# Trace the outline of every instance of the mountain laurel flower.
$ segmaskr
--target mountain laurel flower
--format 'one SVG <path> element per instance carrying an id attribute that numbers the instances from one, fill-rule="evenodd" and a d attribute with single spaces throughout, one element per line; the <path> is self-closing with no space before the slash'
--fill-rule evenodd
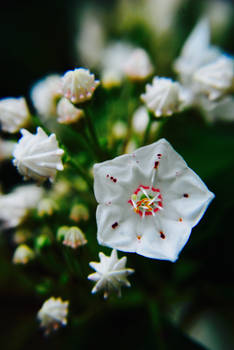
<path id="1" fill-rule="evenodd" d="M 153 72 L 153 67 L 149 57 L 147 53 L 144 49 L 138 48 L 132 52 L 132 53 L 128 59 L 124 66 L 124 71 L 128 78 L 134 81 L 143 81 L 147 79 Z"/>
<path id="2" fill-rule="evenodd" d="M 202 67 L 195 72 L 194 77 L 195 80 L 201 84 L 201 90 L 207 94 L 210 100 L 214 100 L 219 98 L 225 94 L 231 91 L 234 87 L 234 60 L 230 57 L 224 56 L 226 55 L 222 55 L 213 62 Z"/>
<path id="3" fill-rule="evenodd" d="M 203 215 L 208 205 L 214 196 L 198 176 L 190 169 L 182 158 L 164 138 L 152 144 L 138 149 L 133 154 L 123 155 L 107 161 L 94 165 L 94 191 L 98 204 L 96 216 L 98 229 L 97 236 L 99 244 L 127 252 L 135 252 L 146 257 L 165 260 L 176 261 L 180 252 L 189 238 L 192 229 L 199 221 Z"/>
<path id="4" fill-rule="evenodd" d="M 180 56 L 176 60 L 174 64 L 174 70 L 178 73 L 181 80 L 183 84 L 190 84 L 192 80 L 192 77 L 195 71 L 203 65 L 213 61 L 216 57 L 220 54 L 218 49 L 210 45 L 210 31 L 209 22 L 207 18 L 202 18 L 197 24 L 189 36 L 184 44 Z"/>
<path id="5" fill-rule="evenodd" d="M 86 238 L 84 234 L 79 227 L 73 226 L 67 228 L 64 233 L 64 237 L 63 244 L 68 246 L 74 249 L 78 248 L 78 247 L 86 244 L 87 242 Z"/>
<path id="6" fill-rule="evenodd" d="M 22 127 L 26 127 L 29 123 L 30 115 L 28 107 L 25 98 L 21 97 L 19 98 L 5 98 L 0 100 L 0 121 L 2 128 L 3 131 L 11 133 L 15 133 L 19 131 Z"/>
<path id="7" fill-rule="evenodd" d="M 57 119 L 60 124 L 70 124 L 78 122 L 84 115 L 84 111 L 81 109 L 75 107 L 68 99 L 64 97 L 59 102 L 57 106 L 57 111 L 58 119 Z"/>
<path id="8" fill-rule="evenodd" d="M 52 182 L 56 174 L 57 170 L 63 170 L 63 165 L 61 160 L 61 156 L 63 155 L 64 151 L 58 147 L 58 142 L 54 133 L 49 136 L 44 132 L 42 128 L 38 127 L 36 134 L 32 134 L 28 131 L 26 129 L 22 129 L 21 132 L 22 136 L 15 148 L 13 154 L 14 158 L 12 163 L 17 167 L 20 174 L 24 176 L 24 179 L 32 178 L 40 182 L 42 182 L 48 178 L 49 178 Z"/>
<path id="9" fill-rule="evenodd" d="M 45 329 L 45 333 L 48 334 L 52 331 L 57 329 L 61 326 L 65 326 L 67 323 L 67 317 L 68 311 L 69 301 L 64 301 L 60 298 L 57 298 L 51 297 L 43 303 L 43 304 L 37 315 L 37 319 L 38 318 L 40 322 L 40 326 Z"/>
<path id="10" fill-rule="evenodd" d="M 110 258 L 101 252 L 99 254 L 100 262 L 89 262 L 90 267 L 94 269 L 96 272 L 89 275 L 88 279 L 96 282 L 96 283 L 92 290 L 92 294 L 96 293 L 104 289 L 104 298 L 107 298 L 112 291 L 117 292 L 118 296 L 121 296 L 121 286 L 125 286 L 130 287 L 130 284 L 127 278 L 128 275 L 133 273 L 134 271 L 133 269 L 124 267 L 126 266 L 127 259 L 125 256 L 120 259 L 118 259 L 117 253 L 115 249 L 113 249 Z"/>
<path id="11" fill-rule="evenodd" d="M 25 264 L 27 263 L 35 257 L 35 254 L 33 250 L 25 244 L 20 244 L 16 249 L 13 256 L 13 263 L 16 264 Z"/>
<path id="12" fill-rule="evenodd" d="M 56 105 L 57 99 L 61 97 L 61 76 L 57 74 L 52 74 L 42 79 L 34 85 L 31 91 L 31 98 L 34 106 L 38 114 L 45 119 L 49 118 L 51 116 L 56 116 Z"/>
<path id="13" fill-rule="evenodd" d="M 73 103 L 82 103 L 86 101 L 91 99 L 96 88 L 100 83 L 97 79 L 96 81 L 93 73 L 92 75 L 89 70 L 83 68 L 79 68 L 65 73 L 62 79 L 62 89 L 63 95 Z"/>
<path id="14" fill-rule="evenodd" d="M 146 93 L 141 95 L 141 99 L 146 105 L 151 112 L 153 112 L 156 117 L 171 116 L 175 112 L 179 110 L 180 103 L 179 94 L 179 82 L 174 82 L 168 78 L 164 78 L 154 77 L 152 85 L 148 84 L 146 86 Z"/>
<path id="15" fill-rule="evenodd" d="M 18 187 L 8 194 L 0 195 L 0 220 L 3 221 L 3 227 L 8 228 L 15 227 L 22 223 L 22 222 L 27 215 L 29 210 L 36 208 L 39 201 L 42 198 L 44 191 L 42 188 L 35 185 L 24 185 Z"/>

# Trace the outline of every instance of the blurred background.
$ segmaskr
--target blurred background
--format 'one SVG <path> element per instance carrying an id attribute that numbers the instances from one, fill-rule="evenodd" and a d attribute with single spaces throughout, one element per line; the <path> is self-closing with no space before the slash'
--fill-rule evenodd
<path id="1" fill-rule="evenodd" d="M 107 302 L 100 296 L 84 295 L 91 287 L 90 282 L 84 281 L 85 288 L 79 285 L 75 278 L 71 278 L 65 293 L 70 299 L 68 326 L 46 338 L 39 329 L 36 314 L 47 294 L 43 294 L 44 284 L 52 285 L 50 292 L 59 297 L 61 290 L 61 283 L 46 270 L 37 263 L 22 267 L 13 265 L 11 261 L 14 248 L 11 231 L 0 233 L 0 255 L 1 349 L 7 350 L 30 349 L 77 349 L 81 346 L 88 348 L 92 346 L 105 348 L 166 349 L 189 349 L 234 350 L 234 264 L 233 260 L 234 234 L 232 216 L 234 212 L 234 187 L 233 183 L 234 165 L 234 114 L 231 122 L 218 121 L 209 124 L 197 110 L 191 110 L 172 118 L 165 128 L 163 136 L 167 138 L 216 196 L 198 226 L 194 228 L 190 239 L 175 264 L 163 261 L 157 261 L 128 254 L 128 265 L 137 271 L 131 280 L 132 288 L 124 291 L 122 299 L 113 297 Z M 65 0 L 43 1 L 12 1 L 1 4 L 0 18 L 1 44 L 0 67 L 1 71 L 0 98 L 23 96 L 30 102 L 29 92 L 35 81 L 50 73 L 61 73 L 82 65 L 89 67 L 92 62 L 85 61 L 85 51 L 80 51 L 85 20 L 96 16 L 103 25 L 105 40 L 121 39 L 129 41 L 146 49 L 156 64 L 156 75 L 176 78 L 172 68 L 173 61 L 179 54 L 185 40 L 201 16 L 206 15 L 210 18 L 212 43 L 233 56 L 234 50 L 233 1 L 209 0 L 174 0 L 170 13 L 165 10 L 162 0 L 151 17 L 143 18 L 134 0 L 111 1 Z M 0 164 L 1 188 L 5 193 L 22 179 L 8 160 Z M 10 137 L 2 132 L 5 138 Z"/>

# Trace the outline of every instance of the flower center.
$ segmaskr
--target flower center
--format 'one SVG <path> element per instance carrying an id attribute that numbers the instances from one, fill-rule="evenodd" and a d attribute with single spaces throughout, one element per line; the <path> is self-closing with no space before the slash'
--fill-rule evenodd
<path id="1" fill-rule="evenodd" d="M 152 215 L 154 216 L 156 212 L 162 209 L 163 208 L 162 201 L 162 197 L 159 189 L 152 187 L 140 185 L 132 195 L 130 200 L 127 202 L 132 205 L 134 212 L 138 214 L 142 217 Z"/>

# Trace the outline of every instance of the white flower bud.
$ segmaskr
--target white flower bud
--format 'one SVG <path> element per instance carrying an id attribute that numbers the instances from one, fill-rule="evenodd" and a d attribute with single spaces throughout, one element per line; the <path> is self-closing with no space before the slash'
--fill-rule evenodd
<path id="1" fill-rule="evenodd" d="M 212 63 L 201 67 L 200 69 L 195 72 L 194 77 L 195 80 L 201 84 L 201 90 L 207 94 L 210 100 L 214 100 L 229 92 L 234 86 L 234 61 L 232 58 L 222 55 Z"/>
<path id="2" fill-rule="evenodd" d="M 0 121 L 2 126 L 2 130 L 7 132 L 12 133 L 18 132 L 21 128 L 27 126 L 27 125 L 29 121 L 30 115 L 26 102 L 25 98 L 21 97 L 19 98 L 5 98 L 0 100 Z"/>
<path id="3" fill-rule="evenodd" d="M 63 170 L 63 165 L 61 161 L 61 156 L 63 155 L 64 151 L 58 147 L 58 143 L 55 134 L 51 134 L 49 137 L 39 126 L 36 134 L 32 134 L 28 131 L 26 129 L 22 129 L 21 132 L 22 136 L 15 148 L 13 154 L 14 158 L 13 163 L 18 169 L 19 173 L 23 175 L 25 179 L 32 178 L 40 182 L 45 180 L 48 178 L 52 181 L 56 174 L 57 170 Z"/>
<path id="4" fill-rule="evenodd" d="M 127 135 L 127 128 L 126 123 L 125 123 L 122 121 L 118 121 L 114 123 L 112 130 L 112 137 L 113 135 L 114 139 L 119 140 L 124 139 Z"/>
<path id="5" fill-rule="evenodd" d="M 35 257 L 35 255 L 34 251 L 25 244 L 20 244 L 16 249 L 13 256 L 13 263 L 16 264 L 25 264 L 27 263 Z"/>
<path id="6" fill-rule="evenodd" d="M 71 220 L 76 221 L 74 222 L 87 221 L 89 218 L 89 211 L 87 207 L 83 204 L 75 204 L 71 209 L 70 216 L 69 216 Z"/>
<path id="7" fill-rule="evenodd" d="M 21 223 L 26 216 L 29 210 L 36 208 L 36 207 L 44 192 L 43 189 L 35 185 L 24 185 L 18 187 L 8 194 L 4 195 L 0 195 L 0 218 L 3 222 L 3 226 L 7 228 L 15 227 Z"/>
<path id="8" fill-rule="evenodd" d="M 40 322 L 40 326 L 46 329 L 46 333 L 50 333 L 50 331 L 55 330 L 56 330 L 61 326 L 65 326 L 67 323 L 67 318 L 69 302 L 67 301 L 62 301 L 62 299 L 61 298 L 57 298 L 51 297 L 43 303 L 43 304 L 37 315 L 38 318 Z"/>
<path id="9" fill-rule="evenodd" d="M 82 68 L 81 68 L 66 72 L 62 79 L 62 89 L 64 96 L 68 99 L 73 103 L 81 103 L 91 99 L 94 92 L 96 88 L 100 83 L 97 79 L 96 81 L 93 73 L 92 75 L 89 70 Z"/>
<path id="10" fill-rule="evenodd" d="M 42 79 L 34 85 L 31 91 L 31 98 L 34 106 L 38 114 L 45 118 L 45 119 L 56 114 L 56 101 L 61 95 L 61 78 L 58 74 L 54 74 L 46 77 Z"/>
<path id="11" fill-rule="evenodd" d="M 156 117 L 169 116 L 178 111 L 180 102 L 179 99 L 179 83 L 175 82 L 168 78 L 164 78 L 154 77 L 152 85 L 148 84 L 146 86 L 146 93 L 141 95 L 141 99 L 147 105 L 148 109 L 154 113 Z"/>
<path id="12" fill-rule="evenodd" d="M 61 124 L 71 124 L 76 122 L 80 120 L 84 115 L 84 114 L 83 110 L 75 107 L 68 99 L 64 98 L 62 98 L 59 102 L 57 106 L 58 122 Z"/>
<path id="13" fill-rule="evenodd" d="M 135 133 L 141 135 L 144 133 L 147 127 L 149 121 L 149 117 L 148 112 L 145 106 L 141 106 L 134 112 L 132 120 L 132 127 Z"/>
<path id="14" fill-rule="evenodd" d="M 102 65 L 102 76 L 101 80 L 104 87 L 107 88 L 111 88 L 115 86 L 119 86 L 123 80 L 124 74 L 124 67 L 127 61 L 130 57 L 133 51 L 133 47 L 129 44 L 121 41 L 114 42 L 107 46 L 105 50 L 103 50 Z"/>
<path id="15" fill-rule="evenodd" d="M 78 247 L 86 244 L 87 242 L 86 238 L 83 232 L 77 227 L 73 226 L 74 227 L 68 227 L 66 231 L 65 229 L 63 244 L 68 246 L 74 249 L 78 248 Z"/>
<path id="16" fill-rule="evenodd" d="M 89 266 L 90 265 L 96 272 L 89 275 L 88 279 L 97 282 L 92 290 L 92 294 L 99 292 L 100 290 L 104 290 L 104 298 L 107 298 L 110 292 L 113 291 L 117 292 L 119 297 L 121 294 L 121 286 L 125 286 L 130 287 L 130 284 L 127 278 L 128 275 L 133 273 L 135 270 L 125 267 L 127 260 L 126 256 L 121 258 L 122 259 L 118 259 L 116 250 L 113 248 L 110 258 L 101 252 L 99 254 L 100 262 L 90 262 Z"/>
<path id="17" fill-rule="evenodd" d="M 153 72 L 153 67 L 151 63 L 150 59 L 146 51 L 140 48 L 138 48 L 134 50 L 125 64 L 124 67 L 125 74 L 132 80 L 135 81 L 142 81 L 148 78 Z"/>
<path id="18" fill-rule="evenodd" d="M 0 139 L 0 161 L 11 158 L 12 157 L 12 153 L 16 144 L 17 143 L 13 141 L 3 140 L 5 139 Z"/>

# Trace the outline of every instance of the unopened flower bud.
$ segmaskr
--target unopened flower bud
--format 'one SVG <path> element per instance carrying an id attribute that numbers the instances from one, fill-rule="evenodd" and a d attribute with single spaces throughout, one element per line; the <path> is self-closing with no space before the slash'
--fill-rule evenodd
<path id="1" fill-rule="evenodd" d="M 87 221 L 89 218 L 89 213 L 88 209 L 85 205 L 81 204 L 75 204 L 72 208 L 70 214 L 70 219 L 76 222 L 79 222 L 83 220 L 83 221 Z"/>
<path id="2" fill-rule="evenodd" d="M 35 255 L 34 251 L 25 244 L 20 244 L 16 249 L 13 256 L 13 263 L 18 264 L 25 264 L 27 263 L 35 257 Z"/>
<path id="3" fill-rule="evenodd" d="M 86 238 L 83 232 L 77 227 L 73 226 L 74 227 L 69 227 L 66 231 L 64 237 L 63 244 L 68 246 L 74 249 L 78 248 L 78 247 L 86 244 L 87 242 Z"/>
<path id="4" fill-rule="evenodd" d="M 5 98 L 0 100 L 0 122 L 2 126 L 2 130 L 10 133 L 14 133 L 19 131 L 22 127 L 26 127 L 27 126 L 29 121 L 30 115 L 26 102 L 25 98 L 21 97 L 22 98 Z"/>
<path id="5" fill-rule="evenodd" d="M 78 122 L 84 115 L 84 111 L 81 109 L 77 108 L 66 98 L 62 98 L 59 102 L 57 106 L 58 122 L 61 124 L 72 124 Z"/>
<path id="6" fill-rule="evenodd" d="M 130 79 L 134 81 L 143 81 L 147 79 L 153 72 L 153 67 L 151 63 L 150 59 L 146 51 L 140 48 L 138 48 L 134 50 L 125 64 L 124 69 L 125 73 L 128 77 Z"/>
<path id="7" fill-rule="evenodd" d="M 97 79 L 96 81 L 93 73 L 92 75 L 89 70 L 84 68 L 81 68 L 66 72 L 62 79 L 62 89 L 64 96 L 68 99 L 73 103 L 81 103 L 91 99 L 94 92 L 96 88 L 100 83 Z"/>

